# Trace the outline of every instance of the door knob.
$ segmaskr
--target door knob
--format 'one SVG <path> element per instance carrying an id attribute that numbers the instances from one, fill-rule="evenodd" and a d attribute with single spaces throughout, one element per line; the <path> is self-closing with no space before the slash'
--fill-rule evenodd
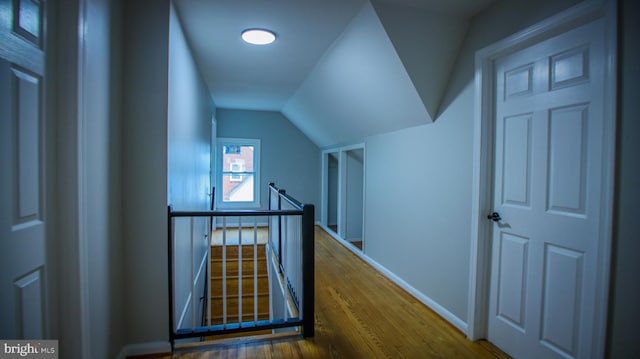
<path id="1" fill-rule="evenodd" d="M 487 216 L 487 218 L 495 222 L 499 222 L 502 219 L 499 214 L 500 213 L 494 212 L 493 213 Z"/>

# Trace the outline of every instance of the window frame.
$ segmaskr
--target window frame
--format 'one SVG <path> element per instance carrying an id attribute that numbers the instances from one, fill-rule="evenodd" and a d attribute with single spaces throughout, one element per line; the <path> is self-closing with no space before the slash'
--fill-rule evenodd
<path id="1" fill-rule="evenodd" d="M 216 183 L 216 207 L 220 209 L 252 209 L 261 207 L 260 194 L 260 149 L 261 143 L 260 139 L 238 138 L 217 138 L 216 145 L 218 154 L 216 160 L 217 164 Z M 223 180 L 224 176 L 233 173 L 229 171 L 225 171 L 224 162 L 224 146 L 230 145 L 245 146 L 253 146 L 254 150 L 253 157 L 253 171 L 248 172 L 246 171 L 243 173 L 253 174 L 253 201 L 231 202 L 223 200 Z"/>

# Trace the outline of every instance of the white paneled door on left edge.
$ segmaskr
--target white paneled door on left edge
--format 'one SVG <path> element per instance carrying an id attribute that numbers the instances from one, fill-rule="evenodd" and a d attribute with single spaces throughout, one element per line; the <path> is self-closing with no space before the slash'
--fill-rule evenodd
<path id="1" fill-rule="evenodd" d="M 44 148 L 45 143 L 44 72 L 44 0 L 0 0 L 0 163 L 2 167 L 0 173 L 0 339 L 43 339 L 47 334 L 46 278 L 47 274 L 46 249 L 45 183 L 47 179 L 45 173 L 46 152 Z"/>
<path id="2" fill-rule="evenodd" d="M 489 340 L 516 358 L 582 358 L 591 356 L 590 347 L 594 332 L 594 314 L 597 300 L 598 248 L 601 229 L 600 205 L 602 190 L 603 116 L 604 33 L 602 20 L 577 28 L 497 60 L 495 64 L 495 116 L 494 209 L 501 218 L 493 225 L 491 281 L 489 320 Z"/>

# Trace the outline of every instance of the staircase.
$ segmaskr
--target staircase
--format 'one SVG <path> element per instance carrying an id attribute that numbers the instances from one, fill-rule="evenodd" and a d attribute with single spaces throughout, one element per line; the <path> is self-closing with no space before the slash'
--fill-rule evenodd
<path id="1" fill-rule="evenodd" d="M 254 305 L 257 299 L 257 320 L 269 320 L 269 287 L 265 244 L 256 245 L 257 253 L 257 260 L 254 260 L 254 245 L 226 245 L 226 294 L 227 316 L 226 323 L 237 323 L 239 319 L 239 303 L 242 302 L 242 322 L 250 322 L 255 320 L 254 311 Z M 211 324 L 223 324 L 223 266 L 223 246 L 214 244 L 211 248 Z M 242 282 L 242 298 L 239 297 L 239 288 Z M 253 293 L 257 282 L 257 298 Z M 242 260 L 239 262 L 239 253 L 242 249 Z M 243 273 L 240 279 L 240 267 Z"/>

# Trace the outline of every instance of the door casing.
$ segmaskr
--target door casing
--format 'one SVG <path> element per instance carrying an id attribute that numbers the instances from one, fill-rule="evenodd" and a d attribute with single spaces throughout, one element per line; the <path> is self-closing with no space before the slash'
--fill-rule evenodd
<path id="1" fill-rule="evenodd" d="M 605 19 L 605 54 L 606 60 L 604 111 L 606 117 L 603 138 L 603 205 L 600 212 L 601 232 L 599 242 L 598 261 L 601 265 L 602 270 L 596 284 L 598 299 L 596 310 L 596 327 L 591 349 L 595 357 L 604 357 L 606 330 L 607 302 L 608 295 L 612 233 L 612 217 L 614 192 L 616 103 L 616 0 L 606 0 L 604 1 L 586 1 L 547 19 L 531 27 L 478 51 L 475 58 L 474 148 L 473 161 L 472 220 L 467 335 L 470 340 L 486 339 L 488 330 L 489 293 L 490 283 L 492 222 L 486 219 L 487 214 L 491 212 L 493 201 L 493 184 L 494 163 L 493 143 L 494 125 L 493 121 L 494 109 L 494 63 L 497 59 L 552 37 L 600 18 Z"/>

